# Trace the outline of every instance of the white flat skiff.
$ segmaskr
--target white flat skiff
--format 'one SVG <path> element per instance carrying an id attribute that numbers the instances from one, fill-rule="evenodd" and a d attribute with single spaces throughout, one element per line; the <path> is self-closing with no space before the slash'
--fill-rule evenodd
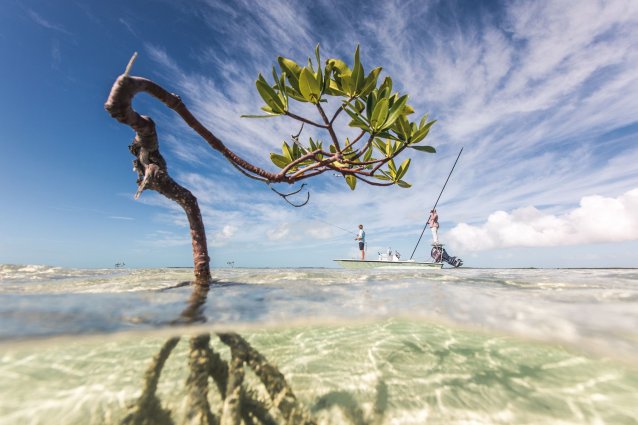
<path id="1" fill-rule="evenodd" d="M 369 269 L 373 268 L 378 269 L 439 269 L 443 267 L 443 262 L 420 262 L 412 260 L 396 260 L 392 261 L 386 260 L 367 260 L 345 259 L 335 259 L 334 261 L 341 265 L 342 267 L 350 269 Z"/>

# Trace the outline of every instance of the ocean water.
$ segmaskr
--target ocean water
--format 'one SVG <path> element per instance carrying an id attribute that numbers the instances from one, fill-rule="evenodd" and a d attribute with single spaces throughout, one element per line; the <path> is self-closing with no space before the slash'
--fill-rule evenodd
<path id="1" fill-rule="evenodd" d="M 479 269 L 403 270 L 275 269 L 214 269 L 217 283 L 206 292 L 193 287 L 191 269 L 69 269 L 45 266 L 0 265 L 0 424 L 118 424 L 137 411 L 136 423 L 206 423 L 192 413 L 198 399 L 219 419 L 225 406 L 216 380 L 193 378 L 198 364 L 213 365 L 196 361 L 202 341 L 227 366 L 243 346 L 226 344 L 229 334 L 249 344 L 262 366 L 247 364 L 242 384 L 252 399 L 269 400 L 268 390 L 282 382 L 310 423 L 327 424 L 638 424 L 638 269 Z M 162 422 L 154 416 L 159 410 L 143 410 L 139 401 L 153 388 L 153 398 L 166 413 Z M 286 413 L 265 401 L 266 423 L 285 423 Z M 281 381 L 261 380 L 263 370 L 274 370 Z M 169 354 L 158 369 L 160 352 Z M 194 391 L 194 382 L 204 383 Z"/>

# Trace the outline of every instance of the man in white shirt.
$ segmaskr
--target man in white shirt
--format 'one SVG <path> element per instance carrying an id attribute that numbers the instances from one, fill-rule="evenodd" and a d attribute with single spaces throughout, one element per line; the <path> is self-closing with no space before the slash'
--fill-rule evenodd
<path id="1" fill-rule="evenodd" d="M 432 209 L 429 216 L 428 223 L 431 229 L 432 234 L 433 238 L 433 244 L 437 245 L 439 244 L 438 233 L 439 224 L 438 221 L 438 214 L 435 209 Z"/>
<path id="2" fill-rule="evenodd" d="M 363 229 L 363 225 L 361 224 L 358 226 L 359 230 L 357 235 L 358 236 L 354 239 L 359 241 L 359 248 L 361 255 L 361 260 L 365 260 L 365 232 Z"/>

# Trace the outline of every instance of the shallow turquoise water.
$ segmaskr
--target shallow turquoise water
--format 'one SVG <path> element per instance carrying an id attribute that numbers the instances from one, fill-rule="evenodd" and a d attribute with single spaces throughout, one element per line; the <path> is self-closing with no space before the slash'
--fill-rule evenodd
<path id="1" fill-rule="evenodd" d="M 0 424 L 119 424 L 143 390 L 145 371 L 168 337 L 183 336 L 162 371 L 157 394 L 163 406 L 171 410 L 175 423 L 182 423 L 187 410 L 186 381 L 188 374 L 189 336 L 211 332 L 213 350 L 228 360 L 231 352 L 214 333 L 234 329 L 281 371 L 295 394 L 319 424 L 637 424 L 638 358 L 638 273 L 634 270 L 492 270 L 464 269 L 429 272 L 370 272 L 312 269 L 216 270 L 220 283 L 203 298 L 194 297 L 191 287 L 171 288 L 190 279 L 190 270 L 71 270 L 41 267 L 0 266 Z M 251 371 L 245 375 L 251 387 L 265 396 L 264 388 Z M 214 413 L 221 409 L 220 396 L 212 388 L 208 398 Z"/>

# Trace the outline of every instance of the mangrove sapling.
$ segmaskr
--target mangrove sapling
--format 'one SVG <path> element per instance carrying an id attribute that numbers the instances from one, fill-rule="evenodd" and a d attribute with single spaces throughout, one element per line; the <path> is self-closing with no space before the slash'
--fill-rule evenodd
<path id="1" fill-rule="evenodd" d="M 309 138 L 306 142 L 300 141 L 301 133 L 294 137 L 291 144 L 283 142 L 281 153 L 270 153 L 271 161 L 281 170 L 271 172 L 248 162 L 231 150 L 194 116 L 179 97 L 150 80 L 129 75 L 136 55 L 131 60 L 124 73 L 116 79 L 104 107 L 114 119 L 131 127 L 136 133 L 129 150 L 135 156 L 134 167 L 138 174 L 136 198 L 146 189 L 154 190 L 175 201 L 183 208 L 188 218 L 192 241 L 195 279 L 198 284 L 207 285 L 211 282 L 210 265 L 204 226 L 197 200 L 192 193 L 178 184 L 169 176 L 166 164 L 160 152 L 155 124 L 151 118 L 140 114 L 132 108 L 132 99 L 144 91 L 159 100 L 175 112 L 215 150 L 219 152 L 244 175 L 268 183 L 285 183 L 292 184 L 328 171 L 341 175 L 353 191 L 358 181 L 377 186 L 397 185 L 406 188 L 411 187 L 404 179 L 412 159 L 407 158 L 398 166 L 394 160 L 408 148 L 433 153 L 435 148 L 418 144 L 424 140 L 434 122 L 425 116 L 413 123 L 407 118 L 415 111 L 407 102 L 409 97 L 392 91 L 392 79 L 388 76 L 379 84 L 380 66 L 366 74 L 360 61 L 359 46 L 355 51 L 352 69 L 341 59 L 329 59 L 322 65 L 318 44 L 315 50 L 316 66 L 310 58 L 304 68 L 289 58 L 278 57 L 279 73 L 274 66 L 272 70 L 273 83 L 268 83 L 260 73 L 255 85 L 265 105 L 261 107 L 265 115 L 245 117 L 286 117 L 325 132 L 325 140 Z M 293 101 L 312 104 L 317 112 L 318 120 L 301 116 L 293 111 Z M 353 133 L 343 138 L 336 133 L 337 118 L 345 118 Z M 327 112 L 328 99 L 337 100 L 336 110 L 330 117 Z"/>

